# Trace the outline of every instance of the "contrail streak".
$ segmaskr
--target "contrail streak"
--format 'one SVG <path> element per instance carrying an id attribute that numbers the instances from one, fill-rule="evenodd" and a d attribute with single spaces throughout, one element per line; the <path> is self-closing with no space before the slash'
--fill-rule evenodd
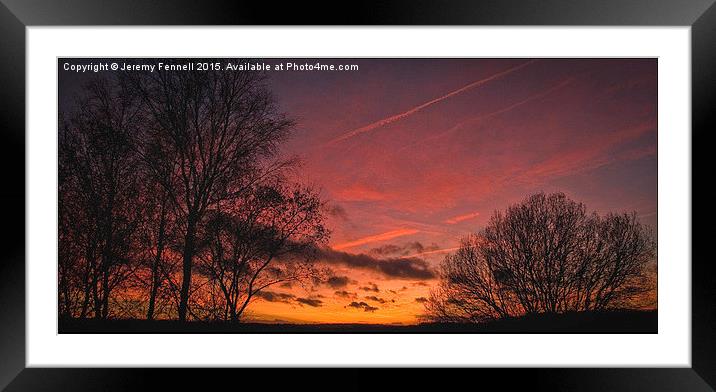
<path id="1" fill-rule="evenodd" d="M 574 78 L 569 78 L 539 93 L 530 96 L 522 100 L 512 104 L 504 108 L 485 114 L 474 117 L 456 125 L 449 129 L 440 133 L 418 141 L 413 142 L 405 146 L 398 150 L 399 152 L 416 145 L 424 143 L 449 135 L 465 125 L 466 123 L 491 118 L 512 110 L 523 105 L 546 96 L 568 85 L 574 81 Z"/>
<path id="2" fill-rule="evenodd" d="M 331 247 L 335 250 L 340 250 L 370 243 L 387 240 L 403 236 L 410 235 L 420 232 L 418 230 L 412 229 L 398 229 L 391 231 L 387 232 L 362 238 L 352 241 L 336 245 L 336 246 Z"/>
<path id="3" fill-rule="evenodd" d="M 416 113 L 430 106 L 471 89 L 479 86 L 507 75 L 527 66 L 536 60 L 529 60 L 529 61 L 481 80 L 476 81 L 451 92 L 415 107 L 407 111 L 385 118 L 370 124 L 353 130 L 326 143 L 327 145 L 331 145 L 370 131 L 397 121 Z"/>

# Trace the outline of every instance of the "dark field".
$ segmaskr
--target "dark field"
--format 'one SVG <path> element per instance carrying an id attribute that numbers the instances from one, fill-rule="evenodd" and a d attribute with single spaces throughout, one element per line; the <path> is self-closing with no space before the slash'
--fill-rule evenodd
<path id="1" fill-rule="evenodd" d="M 657 311 L 613 311 L 615 312 L 592 313 L 542 314 L 478 324 L 431 323 L 413 325 L 349 324 L 279 324 L 245 323 L 238 324 L 225 322 L 193 322 L 181 323 L 177 321 L 159 320 L 155 321 L 137 320 L 95 320 L 59 319 L 59 333 L 244 333 L 424 333 L 535 333 L 539 334 L 560 333 L 657 333 Z"/>

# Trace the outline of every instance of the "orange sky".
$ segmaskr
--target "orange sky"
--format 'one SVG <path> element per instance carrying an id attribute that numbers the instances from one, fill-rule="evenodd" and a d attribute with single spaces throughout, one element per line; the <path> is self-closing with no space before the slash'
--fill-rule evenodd
<path id="1" fill-rule="evenodd" d="M 270 82 L 284 110 L 299 120 L 296 133 L 283 153 L 302 157 L 301 179 L 318 186 L 330 206 L 331 252 L 321 256 L 321 264 L 331 269 L 334 279 L 316 287 L 274 287 L 249 307 L 250 318 L 263 321 L 369 323 L 413 323 L 422 312 L 424 300 L 435 283 L 434 270 L 441 259 L 458 245 L 460 237 L 483 227 L 495 209 L 502 209 L 536 191 L 561 191 L 599 212 L 637 211 L 642 222 L 656 229 L 656 60 L 496 60 L 474 59 L 436 60 L 361 60 L 346 60 L 360 65 L 359 72 L 272 73 Z"/>

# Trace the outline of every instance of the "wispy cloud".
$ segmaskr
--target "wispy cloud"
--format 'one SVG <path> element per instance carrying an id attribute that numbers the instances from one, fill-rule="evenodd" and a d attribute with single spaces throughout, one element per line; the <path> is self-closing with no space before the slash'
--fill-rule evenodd
<path id="1" fill-rule="evenodd" d="M 403 236 L 411 235 L 419 232 L 419 230 L 413 229 L 398 229 L 387 232 L 365 237 L 352 241 L 347 242 L 333 246 L 333 249 L 337 250 L 341 250 L 358 246 L 375 242 L 383 241 Z"/>
<path id="2" fill-rule="evenodd" d="M 428 255 L 444 253 L 447 253 L 460 249 L 460 247 L 453 247 L 449 248 L 446 248 L 429 251 L 424 252 L 411 255 L 412 256 L 405 256 L 402 258 L 420 257 Z"/>
<path id="3" fill-rule="evenodd" d="M 475 116 L 457 124 L 450 128 L 444 131 L 429 137 L 416 141 L 405 146 L 397 151 L 401 151 L 419 144 L 427 143 L 454 133 L 469 124 L 473 124 L 477 122 L 487 120 L 505 113 L 539 99 L 543 98 L 556 91 L 565 87 L 574 81 L 576 79 L 572 77 L 566 79 L 547 89 L 529 96 L 528 97 L 507 106 L 491 112 Z"/>
<path id="4" fill-rule="evenodd" d="M 319 307 L 323 306 L 323 301 L 319 300 L 320 299 L 306 298 L 298 298 L 297 297 L 296 302 L 301 305 L 306 305 L 312 307 Z"/>
<path id="5" fill-rule="evenodd" d="M 397 255 L 406 256 L 412 253 L 417 254 L 438 249 L 440 248 L 437 244 L 425 245 L 417 240 L 398 245 L 396 244 L 387 244 L 371 249 L 370 253 L 383 256 L 388 255 Z"/>
<path id="6" fill-rule="evenodd" d="M 656 130 L 656 123 L 652 120 L 631 127 L 627 127 L 599 138 L 585 147 L 564 153 L 557 154 L 522 172 L 516 177 L 506 178 L 505 180 L 513 181 L 534 182 L 550 178 L 562 177 L 597 168 L 613 162 L 617 158 L 608 156 L 607 152 L 614 147 L 631 141 Z M 650 145 L 650 148 L 642 151 L 630 158 L 635 159 L 645 155 L 649 155 L 654 149 Z"/>
<path id="7" fill-rule="evenodd" d="M 445 223 L 450 224 L 456 224 L 463 221 L 473 219 L 479 216 L 481 214 L 478 212 L 474 212 L 470 213 L 456 216 L 445 220 Z"/>
<path id="8" fill-rule="evenodd" d="M 471 83 L 451 92 L 412 108 L 406 111 L 377 121 L 367 125 L 348 132 L 328 142 L 327 145 L 331 145 L 354 137 L 400 120 L 418 112 L 428 107 L 459 94 L 505 76 L 527 66 L 537 60 L 530 60 L 519 65 L 492 75 L 488 77 Z"/>

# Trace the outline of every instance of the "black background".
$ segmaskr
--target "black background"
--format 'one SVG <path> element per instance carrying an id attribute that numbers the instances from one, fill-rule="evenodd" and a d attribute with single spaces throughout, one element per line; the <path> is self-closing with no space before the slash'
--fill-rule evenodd
<path id="1" fill-rule="evenodd" d="M 12 391 L 39 390 L 130 390 L 159 389 L 237 390 L 257 387 L 263 390 L 296 389 L 303 385 L 326 390 L 391 389 L 399 391 L 420 387 L 443 390 L 458 389 L 585 391 L 641 390 L 646 391 L 709 391 L 716 385 L 716 277 L 712 255 L 706 253 L 705 247 L 714 241 L 708 223 L 712 223 L 714 194 L 711 184 L 712 173 L 705 149 L 711 149 L 712 122 L 716 108 L 716 7 L 713 0 L 583 0 L 405 1 L 254 1 L 238 2 L 175 0 L 118 1 L 92 0 L 0 0 L 0 147 L 2 240 L 3 250 L 0 260 L 0 386 Z M 692 281 L 692 368 L 672 369 L 476 369 L 445 372 L 414 370 L 409 374 L 399 369 L 338 369 L 329 373 L 322 369 L 225 369 L 221 370 L 145 369 L 25 369 L 25 27 L 43 25 L 214 25 L 337 25 L 341 24 L 402 25 L 667 25 L 692 26 L 692 180 Z M 684 263 L 690 260 L 665 260 L 664 262 Z M 47 224 L 54 224 L 56 218 L 48 217 Z"/>

